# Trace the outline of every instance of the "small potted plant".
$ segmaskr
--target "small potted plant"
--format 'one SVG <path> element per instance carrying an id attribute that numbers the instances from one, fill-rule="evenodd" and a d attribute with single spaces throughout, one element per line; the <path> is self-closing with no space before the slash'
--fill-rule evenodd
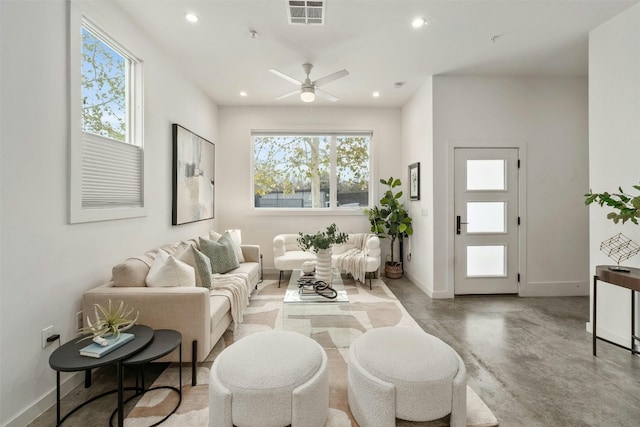
<path id="1" fill-rule="evenodd" d="M 338 244 L 345 243 L 348 239 L 348 235 L 339 231 L 335 223 L 333 223 L 324 231 L 320 231 L 314 234 L 307 234 L 299 233 L 297 240 L 299 247 L 306 251 L 311 250 L 317 253 L 316 274 L 316 279 L 330 283 L 332 275 L 331 268 L 331 248 L 333 244 Z"/>
<path id="2" fill-rule="evenodd" d="M 134 310 L 125 306 L 123 301 L 120 301 L 119 305 L 115 306 L 109 298 L 108 305 L 106 308 L 98 304 L 94 304 L 95 320 L 92 324 L 91 318 L 87 316 L 87 326 L 81 329 L 80 333 L 89 333 L 92 334 L 82 339 L 92 339 L 97 342 L 104 337 L 110 336 L 119 337 L 120 333 L 130 329 L 137 322 L 139 315 L 137 311 L 134 319 L 129 319 Z"/>
<path id="3" fill-rule="evenodd" d="M 373 208 L 364 210 L 367 215 L 371 225 L 371 232 L 372 232 L 383 238 L 389 238 L 390 242 L 390 261 L 385 262 L 385 275 L 389 278 L 400 278 L 403 272 L 402 267 L 402 260 L 396 261 L 394 255 L 395 244 L 396 240 L 401 240 L 406 235 L 408 236 L 413 234 L 412 223 L 412 219 L 400 200 L 403 194 L 402 190 L 395 193 L 393 189 L 401 185 L 400 179 L 395 179 L 391 176 L 388 180 L 380 179 L 380 183 L 388 187 L 384 195 L 380 200 L 380 206 L 374 206 Z"/>

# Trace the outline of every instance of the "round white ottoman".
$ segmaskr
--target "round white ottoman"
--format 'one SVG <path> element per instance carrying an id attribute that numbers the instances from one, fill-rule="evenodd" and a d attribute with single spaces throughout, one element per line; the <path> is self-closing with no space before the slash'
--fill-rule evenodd
<path id="1" fill-rule="evenodd" d="M 280 427 L 290 425 L 294 427 L 323 427 L 328 414 L 329 395 L 328 362 L 326 352 L 317 342 L 299 333 L 288 331 L 269 331 L 246 336 L 225 349 L 213 363 L 210 374 L 209 423 L 211 427 L 230 427 L 234 425 L 240 427 L 258 426 L 265 427 Z"/>
<path id="2" fill-rule="evenodd" d="M 386 327 L 370 330 L 354 340 L 349 351 L 348 372 L 348 397 L 351 412 L 358 423 L 363 427 L 374 426 L 378 427 L 395 426 L 395 418 L 411 421 L 428 421 L 438 419 L 450 414 L 450 426 L 466 427 L 466 371 L 463 361 L 453 349 L 441 340 L 420 330 L 403 327 Z"/>

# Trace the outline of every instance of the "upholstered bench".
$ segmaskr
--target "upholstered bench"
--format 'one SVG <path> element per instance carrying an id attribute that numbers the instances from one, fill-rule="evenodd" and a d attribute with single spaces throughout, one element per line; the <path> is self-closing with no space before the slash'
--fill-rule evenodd
<path id="1" fill-rule="evenodd" d="M 351 411 L 356 421 L 362 426 L 395 427 L 395 418 L 411 421 L 428 421 L 438 419 L 450 414 L 450 426 L 466 427 L 466 371 L 463 361 L 453 349 L 441 340 L 420 330 L 403 327 L 387 327 L 370 330 L 354 340 L 349 351 L 348 370 L 348 398 Z"/>
<path id="2" fill-rule="evenodd" d="M 214 362 L 210 374 L 210 394 L 209 399 L 210 427 L 252 426 L 275 427 L 290 425 L 294 427 L 323 427 L 328 414 L 329 397 L 328 360 L 325 350 L 315 341 L 299 333 L 288 331 L 269 331 L 246 336 L 225 349 Z"/>

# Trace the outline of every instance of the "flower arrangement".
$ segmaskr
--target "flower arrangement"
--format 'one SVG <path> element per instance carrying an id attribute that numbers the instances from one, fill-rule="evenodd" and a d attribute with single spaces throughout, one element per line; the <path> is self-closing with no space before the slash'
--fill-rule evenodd
<path id="1" fill-rule="evenodd" d="M 348 239 L 348 235 L 339 231 L 335 223 L 333 223 L 327 227 L 326 231 L 320 231 L 314 234 L 304 234 L 300 232 L 297 240 L 299 247 L 306 251 L 310 249 L 317 253 L 321 249 L 329 249 L 334 244 L 338 244 L 345 243 Z"/>
<path id="2" fill-rule="evenodd" d="M 103 338 L 104 336 L 113 335 L 118 337 L 120 333 L 130 329 L 136 322 L 139 316 L 139 311 L 133 320 L 129 319 L 134 310 L 125 306 L 123 301 L 116 307 L 109 298 L 107 309 L 98 304 L 94 304 L 95 316 L 95 322 L 92 322 L 89 316 L 87 316 L 87 326 L 81 329 L 81 333 L 85 334 L 90 333 L 91 335 L 82 339 L 90 339 Z"/>

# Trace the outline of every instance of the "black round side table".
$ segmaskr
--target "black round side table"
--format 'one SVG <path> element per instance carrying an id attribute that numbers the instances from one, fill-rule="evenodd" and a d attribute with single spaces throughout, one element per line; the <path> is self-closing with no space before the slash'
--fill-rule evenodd
<path id="1" fill-rule="evenodd" d="M 112 364 L 116 364 L 118 403 L 118 426 L 123 427 L 124 422 L 123 399 L 123 360 L 128 358 L 145 348 L 152 341 L 154 334 L 153 329 L 147 326 L 137 325 L 126 331 L 135 335 L 134 339 L 101 358 L 93 358 L 80 355 L 80 350 L 89 344 L 90 340 L 79 341 L 80 338 L 75 338 L 55 350 L 49 358 L 49 363 L 52 369 L 56 370 L 56 426 L 58 426 L 73 413 L 82 407 L 114 391 L 110 391 L 96 396 L 82 403 L 73 409 L 62 418 L 60 411 L 60 372 L 69 372 L 86 371 L 85 385 L 90 384 L 91 369 L 102 367 Z"/>
<path id="2" fill-rule="evenodd" d="M 140 370 L 141 383 L 138 387 L 138 377 L 136 374 L 136 393 L 125 401 L 125 403 L 149 391 L 160 389 L 169 389 L 175 391 L 179 396 L 178 402 L 172 411 L 159 421 L 149 427 L 157 426 L 167 420 L 171 415 L 175 413 L 181 404 L 182 396 L 182 340 L 181 333 L 175 330 L 163 329 L 154 330 L 154 337 L 150 344 L 141 351 L 126 359 L 122 362 L 124 366 L 137 366 Z M 146 363 L 156 360 L 174 351 L 177 348 L 179 348 L 179 384 L 178 388 L 167 385 L 145 388 L 144 371 L 144 367 Z M 116 412 L 115 409 L 111 416 L 110 424 Z"/>

